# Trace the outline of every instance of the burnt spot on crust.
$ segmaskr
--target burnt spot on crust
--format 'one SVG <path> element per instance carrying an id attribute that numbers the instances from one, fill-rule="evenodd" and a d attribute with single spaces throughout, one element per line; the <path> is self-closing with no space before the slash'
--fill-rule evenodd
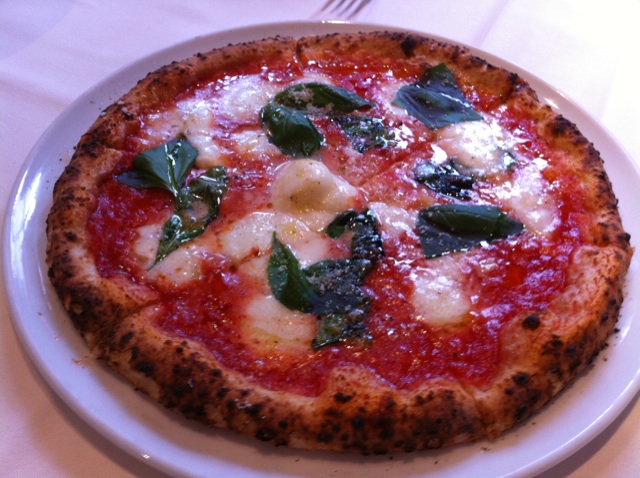
<path id="1" fill-rule="evenodd" d="M 566 118 L 558 114 L 550 124 L 550 133 L 554 136 L 570 136 L 574 138 L 575 144 L 585 144 L 589 142 L 582 136 L 578 130 L 577 126 L 572 122 Z"/>
<path id="2" fill-rule="evenodd" d="M 410 57 L 414 55 L 414 51 L 418 43 L 415 37 L 411 36 L 407 36 L 400 44 L 400 46 L 406 57 Z"/>
<path id="3" fill-rule="evenodd" d="M 353 397 L 352 395 L 348 395 L 341 392 L 337 392 L 334 396 L 335 401 L 341 403 L 346 403 L 350 401 Z"/>
<path id="4" fill-rule="evenodd" d="M 134 332 L 131 331 L 126 333 L 121 336 L 118 342 L 118 347 L 121 348 L 125 348 L 134 336 Z"/>
<path id="5" fill-rule="evenodd" d="M 520 373 L 514 374 L 512 377 L 513 382 L 518 386 L 521 387 L 526 386 L 528 382 L 529 383 L 531 376 L 529 373 L 521 372 Z"/>
<path id="6" fill-rule="evenodd" d="M 133 366 L 134 369 L 140 372 L 145 375 L 150 376 L 153 374 L 155 366 L 152 362 L 144 361 L 139 361 L 141 362 L 136 362 Z"/>
<path id="7" fill-rule="evenodd" d="M 259 428 L 256 433 L 255 436 L 258 440 L 265 441 L 270 441 L 274 439 L 278 434 L 279 433 L 275 430 L 268 428 Z"/>
<path id="8" fill-rule="evenodd" d="M 543 354 L 552 354 L 556 355 L 560 353 L 560 350 L 563 346 L 563 341 L 557 336 L 553 334 L 552 338 L 543 345 Z"/>
<path id="9" fill-rule="evenodd" d="M 540 316 L 536 314 L 532 314 L 528 316 L 522 321 L 523 328 L 530 330 L 535 330 L 539 327 L 541 322 L 540 317 Z"/>

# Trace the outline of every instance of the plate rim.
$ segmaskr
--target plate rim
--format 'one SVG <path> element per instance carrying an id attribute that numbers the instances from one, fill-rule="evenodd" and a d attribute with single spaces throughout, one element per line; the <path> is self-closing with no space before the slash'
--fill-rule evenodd
<path id="1" fill-rule="evenodd" d="M 18 174 L 10 195 L 3 226 L 3 274 L 8 306 L 14 328 L 30 358 L 47 383 L 66 404 L 91 427 L 124 451 L 159 469 L 180 473 L 184 471 L 169 464 L 144 458 L 144 450 L 128 444 L 122 446 L 122 437 L 96 418 L 90 410 L 79 407 L 70 391 L 62 386 L 62 382 L 56 380 L 41 354 L 35 349 L 36 345 L 22 321 L 15 289 L 9 286 L 15 274 L 17 266 L 12 253 L 17 245 L 15 240 L 16 228 L 20 222 L 16 217 L 19 199 L 24 196 L 25 188 L 31 187 L 25 182 L 33 176 L 33 166 L 50 136 L 58 129 L 61 122 L 84 104 L 102 90 L 108 89 L 110 93 L 116 85 L 123 85 L 112 80 L 130 75 L 141 68 L 146 69 L 157 60 L 194 48 L 202 42 L 219 40 L 231 36 L 253 36 L 257 39 L 272 36 L 272 33 L 257 35 L 262 31 L 318 29 L 325 31 L 299 34 L 316 34 L 347 31 L 369 31 L 373 30 L 408 31 L 466 47 L 473 53 L 495 64 L 509 68 L 521 75 L 530 83 L 535 84 L 534 90 L 538 91 L 540 85 L 552 93 L 561 104 L 555 106 L 564 113 L 567 108 L 578 113 L 585 123 L 590 123 L 606 135 L 603 141 L 609 142 L 623 153 L 624 158 L 635 174 L 640 177 L 638 166 L 610 132 L 579 105 L 563 93 L 532 73 L 517 65 L 478 48 L 431 33 L 372 23 L 357 23 L 326 21 L 260 23 L 232 29 L 215 31 L 205 35 L 199 35 L 146 55 L 118 69 L 90 88 L 69 104 L 44 131 L 27 156 Z M 559 463 L 583 447 L 609 426 L 640 391 L 640 367 L 634 378 L 601 416 L 579 435 L 572 438 L 570 445 L 517 468 L 512 475 L 539 473 Z M 634 258 L 633 266 L 635 271 L 637 259 Z M 626 303 L 626 313 L 630 314 L 629 307 Z M 43 281 L 47 280 L 39 269 Z M 571 122 L 576 120 L 567 114 Z M 128 78 L 134 82 L 139 78 Z M 173 58 L 179 60 L 187 56 Z M 96 109 L 94 119 L 99 114 Z M 197 48 L 190 53 L 197 53 Z M 585 133 L 592 142 L 592 137 Z M 627 295 L 632 292 L 628 288 Z"/>

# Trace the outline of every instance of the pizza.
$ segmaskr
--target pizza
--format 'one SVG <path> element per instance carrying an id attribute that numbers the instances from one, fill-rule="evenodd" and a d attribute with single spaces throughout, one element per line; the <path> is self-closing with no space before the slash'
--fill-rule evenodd
<path id="1" fill-rule="evenodd" d="M 278 37 L 215 49 L 157 69 L 103 111 L 79 141 L 72 158 L 56 184 L 47 224 L 49 276 L 63 305 L 93 354 L 154 400 L 188 419 L 293 448 L 379 454 L 445 447 L 499 435 L 529 418 L 587 368 L 614 330 L 623 298 L 625 275 L 633 252 L 599 153 L 572 122 L 542 103 L 524 79 L 471 54 L 466 48 L 414 34 L 381 31 L 296 38 Z"/>

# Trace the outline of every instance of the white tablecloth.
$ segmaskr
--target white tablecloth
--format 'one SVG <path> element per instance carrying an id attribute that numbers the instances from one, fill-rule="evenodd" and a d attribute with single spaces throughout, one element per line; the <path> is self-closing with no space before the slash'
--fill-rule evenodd
<path id="1" fill-rule="evenodd" d="M 7 211 L 11 189 L 32 146 L 47 127 L 70 103 L 95 83 L 142 56 L 199 35 L 259 23 L 330 18 L 317 13 L 321 0 L 216 0 L 0 0 L 0 210 Z M 636 0 L 614 0 L 595 2 L 580 0 L 547 0 L 535 2 L 524 0 L 375 0 L 357 16 L 357 21 L 382 24 L 424 31 L 474 46 L 516 64 L 549 82 L 599 120 L 634 158 L 640 163 L 640 117 L 638 49 L 640 45 L 640 2 Z M 158 472 L 125 453 L 87 426 L 47 385 L 21 347 L 10 320 L 5 289 L 0 294 L 0 477 L 159 476 Z M 546 473 L 545 477 L 640 476 L 640 407 L 637 396 L 619 418 L 592 442 Z"/>

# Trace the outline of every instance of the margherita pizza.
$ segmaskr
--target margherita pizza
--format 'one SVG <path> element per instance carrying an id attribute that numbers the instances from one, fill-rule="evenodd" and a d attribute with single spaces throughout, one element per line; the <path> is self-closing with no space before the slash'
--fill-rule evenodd
<path id="1" fill-rule="evenodd" d="M 537 411 L 588 366 L 612 332 L 621 306 L 624 280 L 632 253 L 600 155 L 574 124 L 542 104 L 524 80 L 469 53 L 465 48 L 410 34 L 379 32 L 262 40 L 201 53 L 153 72 L 103 112 L 81 140 L 71 161 L 56 185 L 48 226 L 48 273 L 66 310 L 94 354 L 158 402 L 190 419 L 291 447 L 377 454 L 442 447 L 501 434 Z"/>

